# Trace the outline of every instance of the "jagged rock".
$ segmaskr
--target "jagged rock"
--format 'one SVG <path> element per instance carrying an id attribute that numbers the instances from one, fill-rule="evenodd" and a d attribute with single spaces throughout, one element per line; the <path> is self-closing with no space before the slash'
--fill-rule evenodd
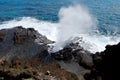
<path id="1" fill-rule="evenodd" d="M 114 80 L 116 78 L 117 79 L 118 78 L 119 80 L 119 77 L 117 77 L 117 72 L 115 72 L 119 69 L 117 67 L 119 63 L 116 63 L 120 60 L 119 56 L 120 50 L 120 42 L 119 44 L 110 46 L 106 46 L 106 50 L 100 53 L 105 56 L 101 57 L 103 58 L 99 64 L 99 66 L 96 65 L 96 69 L 98 69 L 102 74 L 104 80 Z"/>
<path id="2" fill-rule="evenodd" d="M 12 59 L 14 60 L 9 61 L 9 64 L 4 63 L 4 66 L 1 66 L 0 64 L 0 79 L 3 80 L 31 80 L 29 79 L 34 80 L 78 80 L 77 76 L 74 74 L 66 71 L 62 69 L 57 65 L 59 64 L 53 63 L 49 63 L 45 62 L 47 63 L 42 62 L 38 59 L 35 58 L 27 60 L 23 60 L 16 58 Z M 8 67 L 5 67 L 6 66 Z M 26 67 L 27 66 L 29 67 Z"/>
<path id="3" fill-rule="evenodd" d="M 14 28 L 8 29 L 4 29 L 0 30 L 0 32 L 1 34 L 5 34 L 4 36 L 2 35 L 0 35 L 1 42 L 0 43 L 0 79 L 7 80 L 21 80 L 25 79 L 40 80 L 45 80 L 43 79 L 50 80 L 78 80 L 77 76 L 74 74 L 66 71 L 60 68 L 60 67 L 57 63 L 53 61 L 54 62 L 48 62 L 52 59 L 48 52 L 48 44 L 50 44 L 54 42 L 49 40 L 46 37 L 40 34 L 35 30 L 32 28 L 26 28 L 28 29 L 21 27 L 23 26 L 19 26 Z M 45 73 L 49 74 L 48 73 L 47 71 L 50 71 L 50 75 L 46 75 Z M 39 60 L 34 60 L 34 59 L 38 59 Z"/>
<path id="4" fill-rule="evenodd" d="M 105 51 L 98 53 L 97 51 L 97 53 L 93 55 L 94 68 L 95 69 L 90 71 L 93 71 L 89 74 L 86 74 L 86 75 L 85 79 L 88 80 L 93 80 L 90 78 L 94 78 L 96 80 L 112 80 L 119 79 L 118 72 L 117 72 L 119 68 L 117 66 L 120 64 L 116 62 L 118 62 L 120 58 L 119 59 L 120 47 L 120 43 L 116 44 L 118 45 L 108 45 L 106 46 L 106 50 L 103 50 Z"/>
<path id="5" fill-rule="evenodd" d="M 81 38 L 79 39 L 79 38 L 76 39 L 79 40 L 79 41 L 80 42 L 77 41 L 76 42 L 72 41 L 72 43 L 66 45 L 66 47 L 73 49 L 72 50 L 73 60 L 74 60 L 79 63 L 80 66 L 84 66 L 83 67 L 88 69 L 89 68 L 93 68 L 91 67 L 95 64 L 93 64 L 92 55 L 94 55 L 90 52 L 84 49 L 80 44 L 82 44 L 82 42 L 81 43 L 80 41 L 82 41 Z"/>
<path id="6" fill-rule="evenodd" d="M 92 54 L 88 51 L 79 46 L 78 44 L 74 43 L 72 43 L 66 46 L 66 47 L 59 51 L 53 54 L 52 53 L 53 57 L 57 60 L 70 61 L 76 61 L 74 62 L 79 63 L 79 65 L 84 67 L 85 68 L 91 68 L 94 64 L 93 65 L 92 55 L 94 54 Z M 78 45 L 79 47 L 78 49 Z"/>
<path id="7" fill-rule="evenodd" d="M 86 50 L 77 43 L 70 43 L 68 44 L 61 50 L 55 53 L 52 53 L 52 58 L 53 56 L 56 61 L 57 59 L 57 61 L 63 69 L 64 69 L 71 72 L 76 74 L 79 78 L 79 80 L 84 80 L 84 75 L 89 72 L 90 72 L 90 70 L 93 66 L 94 64 L 93 63 L 92 56 L 93 54 Z"/>
<path id="8" fill-rule="evenodd" d="M 73 51 L 74 59 L 78 62 L 80 66 L 84 66 L 83 67 L 88 69 L 93 67 L 94 63 L 93 65 L 92 56 L 92 55 L 94 55 L 89 52 L 83 49 L 80 49 Z"/>
<path id="9" fill-rule="evenodd" d="M 81 47 L 82 43 L 82 42 L 79 43 L 78 41 L 82 41 L 82 39 L 80 38 L 75 38 L 76 42 L 72 42 L 67 44 L 63 49 L 57 52 L 50 54 L 48 52 L 48 44 L 50 44 L 54 42 L 49 40 L 44 36 L 43 36 L 36 31 L 32 28 L 24 28 L 21 26 L 19 26 L 11 29 L 4 29 L 0 30 L 0 79 L 3 80 L 20 80 L 24 79 L 29 80 L 29 79 L 36 80 L 45 79 L 56 80 L 60 79 L 61 80 L 78 80 L 78 77 L 76 76 L 79 76 L 79 80 L 114 80 L 117 76 L 116 71 L 118 71 L 118 69 L 116 66 L 118 65 L 120 49 L 120 43 L 116 45 L 111 46 L 111 45 L 106 46 L 106 50 L 105 51 L 94 54 L 86 50 L 84 49 L 86 48 Z M 39 59 L 37 61 L 31 58 Z M 54 61 L 49 63 L 50 59 Z M 39 60 L 43 61 L 44 62 L 39 62 Z M 56 64 L 59 63 L 59 65 Z"/>
<path id="10" fill-rule="evenodd" d="M 72 59 L 72 49 L 70 48 L 63 48 L 65 49 L 61 50 L 58 52 L 52 54 L 55 59 L 58 60 L 68 61 Z"/>
<path id="11" fill-rule="evenodd" d="M 19 26 L 14 28 L 8 29 L 4 29 L 0 30 L 0 59 L 2 60 L 6 59 L 7 60 L 12 59 L 14 57 L 18 57 L 22 59 L 26 59 L 34 57 L 38 57 L 39 56 L 35 56 L 38 55 L 43 54 L 43 52 L 48 50 L 48 48 L 47 44 L 51 44 L 53 42 L 49 40 L 44 36 L 43 36 L 36 31 L 32 28 L 28 28 L 28 29 L 21 27 L 23 26 Z"/>

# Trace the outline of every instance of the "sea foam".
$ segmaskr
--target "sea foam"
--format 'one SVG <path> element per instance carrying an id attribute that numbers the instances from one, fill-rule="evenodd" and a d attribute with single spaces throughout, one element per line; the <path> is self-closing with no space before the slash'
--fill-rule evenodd
<path id="1" fill-rule="evenodd" d="M 0 25 L 0 29 L 9 28 L 11 28 L 17 26 L 22 26 L 26 28 L 32 27 L 33 28 L 43 35 L 44 35 L 49 39 L 56 42 L 53 49 L 54 52 L 59 50 L 63 48 L 68 40 L 69 42 L 71 38 L 72 37 L 82 37 L 84 41 L 81 45 L 83 48 L 93 53 L 102 51 L 104 50 L 106 45 L 109 44 L 115 44 L 119 42 L 120 40 L 117 36 L 109 36 L 101 35 L 97 27 L 98 22 L 99 23 L 96 18 L 92 15 L 90 13 L 88 9 L 80 5 L 71 5 L 73 6 L 66 7 L 62 7 L 58 13 L 59 21 L 55 23 L 56 22 L 45 21 L 36 19 L 32 17 L 24 17 L 17 19 L 12 20 L 10 21 L 6 21 L 1 24 Z"/>

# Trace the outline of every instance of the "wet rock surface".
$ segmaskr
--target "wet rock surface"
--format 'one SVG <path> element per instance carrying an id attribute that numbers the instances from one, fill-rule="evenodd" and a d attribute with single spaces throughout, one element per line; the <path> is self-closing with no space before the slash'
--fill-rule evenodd
<path id="1" fill-rule="evenodd" d="M 35 30 L 32 28 L 26 28 L 28 29 L 21 27 L 23 26 L 17 26 L 17 27 L 9 29 L 4 29 L 0 30 L 0 80 L 78 80 L 77 76 L 73 73 L 67 71 L 63 69 L 62 70 L 58 63 L 54 62 L 48 52 L 48 44 L 50 44 L 54 42 L 49 40 L 46 37 L 40 34 Z M 50 61 L 52 60 L 53 62 Z"/>
<path id="2" fill-rule="evenodd" d="M 106 50 L 102 51 L 103 52 L 98 52 L 94 54 L 91 54 L 91 53 L 80 46 L 72 43 L 68 45 L 63 49 L 59 51 L 54 54 L 53 54 L 55 59 L 56 59 L 61 66 L 63 68 L 68 71 L 72 72 L 82 77 L 82 76 L 85 77 L 81 79 L 86 80 L 113 80 L 118 78 L 119 80 L 119 77 L 117 77 L 118 73 L 117 75 L 118 68 L 117 68 L 119 59 L 120 47 L 120 43 L 116 45 L 108 45 L 106 46 Z M 79 48 L 77 47 L 79 46 Z M 79 63 L 79 67 L 78 65 Z"/>
<path id="3" fill-rule="evenodd" d="M 24 28 L 21 26 L 17 26 L 17 27 L 10 29 L 4 29 L 0 30 L 0 80 L 115 80 L 116 77 L 117 79 L 117 73 L 118 69 L 116 66 L 118 65 L 120 49 L 120 43 L 116 45 L 110 45 L 106 46 L 106 50 L 104 51 L 93 54 L 82 47 L 78 42 L 78 41 L 82 41 L 81 38 L 75 38 L 76 42 L 71 42 L 67 43 L 65 47 L 57 52 L 49 54 L 48 49 L 49 48 L 48 44 L 51 44 L 55 42 L 49 40 L 44 36 L 42 35 L 32 28 Z"/>
<path id="4" fill-rule="evenodd" d="M 64 69 L 71 72 L 76 74 L 79 78 L 79 80 L 84 80 L 84 77 L 83 77 L 85 74 L 90 72 L 90 70 L 93 66 L 94 65 L 92 57 L 93 54 L 81 47 L 79 44 L 75 43 L 71 43 L 67 45 L 66 44 L 65 48 L 64 48 L 61 50 L 57 52 L 52 54 L 52 58 L 53 56 L 56 61 L 57 59 L 57 61 L 63 69 Z"/>

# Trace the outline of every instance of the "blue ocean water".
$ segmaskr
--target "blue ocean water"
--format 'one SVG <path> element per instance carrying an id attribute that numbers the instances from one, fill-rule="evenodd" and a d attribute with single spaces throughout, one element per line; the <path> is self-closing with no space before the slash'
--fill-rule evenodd
<path id="1" fill-rule="evenodd" d="M 120 0 L 0 0 L 0 29 L 7 28 L 11 28 L 17 26 L 22 26 L 26 28 L 31 27 L 32 27 L 43 35 L 45 35 L 47 38 L 56 42 L 55 47 L 56 48 L 59 50 L 59 49 L 64 47 L 65 41 L 74 36 L 75 38 L 74 34 L 79 34 L 79 36 L 83 38 L 85 42 L 86 43 L 82 45 L 83 47 L 84 48 L 93 52 L 99 51 L 103 51 L 104 50 L 106 45 L 109 44 L 111 44 L 112 45 L 117 43 L 120 42 Z"/>
<path id="2" fill-rule="evenodd" d="M 13 19 L 19 17 L 26 17 L 24 16 L 28 17 L 26 16 L 32 17 L 36 17 L 34 18 L 45 20 L 50 20 L 55 21 L 59 18 L 57 18 L 57 14 L 59 10 L 62 6 L 65 6 L 71 3 L 69 1 L 61 0 L 56 0 L 58 1 L 54 0 L 0 0 L 0 21 L 3 21 Z"/>
<path id="3" fill-rule="evenodd" d="M 81 4 L 87 7 L 88 7 L 89 10 L 91 14 L 95 16 L 99 22 L 98 25 L 98 27 L 101 33 L 105 34 L 114 35 L 120 33 L 120 0 L 89 0 L 0 0 L 0 22 L 8 21 L 16 18 L 23 17 L 32 17 L 36 18 L 40 20 L 50 21 L 57 22 L 59 20 L 58 17 L 58 13 L 61 7 L 66 6 L 72 5 L 73 4 Z"/>

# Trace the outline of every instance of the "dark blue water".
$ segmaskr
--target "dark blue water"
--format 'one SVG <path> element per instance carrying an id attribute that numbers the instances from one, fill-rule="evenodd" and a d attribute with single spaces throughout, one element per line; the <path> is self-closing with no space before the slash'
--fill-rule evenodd
<path id="1" fill-rule="evenodd" d="M 61 0 L 56 0 L 58 1 L 54 0 L 0 0 L 0 21 L 3 21 L 13 19 L 19 17 L 25 17 L 30 16 L 28 17 L 33 17 L 44 20 L 50 20 L 54 21 L 58 20 L 58 19 L 57 15 L 59 10 L 62 6 L 66 6 L 70 4 L 70 2 L 69 1 Z"/>
<path id="2" fill-rule="evenodd" d="M 96 18 L 97 16 L 97 18 L 99 22 L 98 28 L 99 27 L 101 32 L 104 33 L 112 35 L 117 34 L 119 34 L 120 32 L 120 0 L 88 0 L 90 1 L 86 0 L 80 0 L 82 3 L 89 7 L 92 13 Z"/>
<path id="3" fill-rule="evenodd" d="M 10 20 L 21 17 L 33 17 L 38 19 L 47 21 L 51 21 L 55 22 L 59 20 L 58 17 L 58 13 L 61 7 L 66 6 L 68 6 L 72 4 L 81 4 L 87 7 L 88 7 L 89 10 L 91 14 L 97 18 L 99 22 L 98 25 L 100 32 L 104 34 L 110 34 L 114 35 L 120 33 L 120 0 L 0 0 L 0 22 L 2 22 Z"/>

